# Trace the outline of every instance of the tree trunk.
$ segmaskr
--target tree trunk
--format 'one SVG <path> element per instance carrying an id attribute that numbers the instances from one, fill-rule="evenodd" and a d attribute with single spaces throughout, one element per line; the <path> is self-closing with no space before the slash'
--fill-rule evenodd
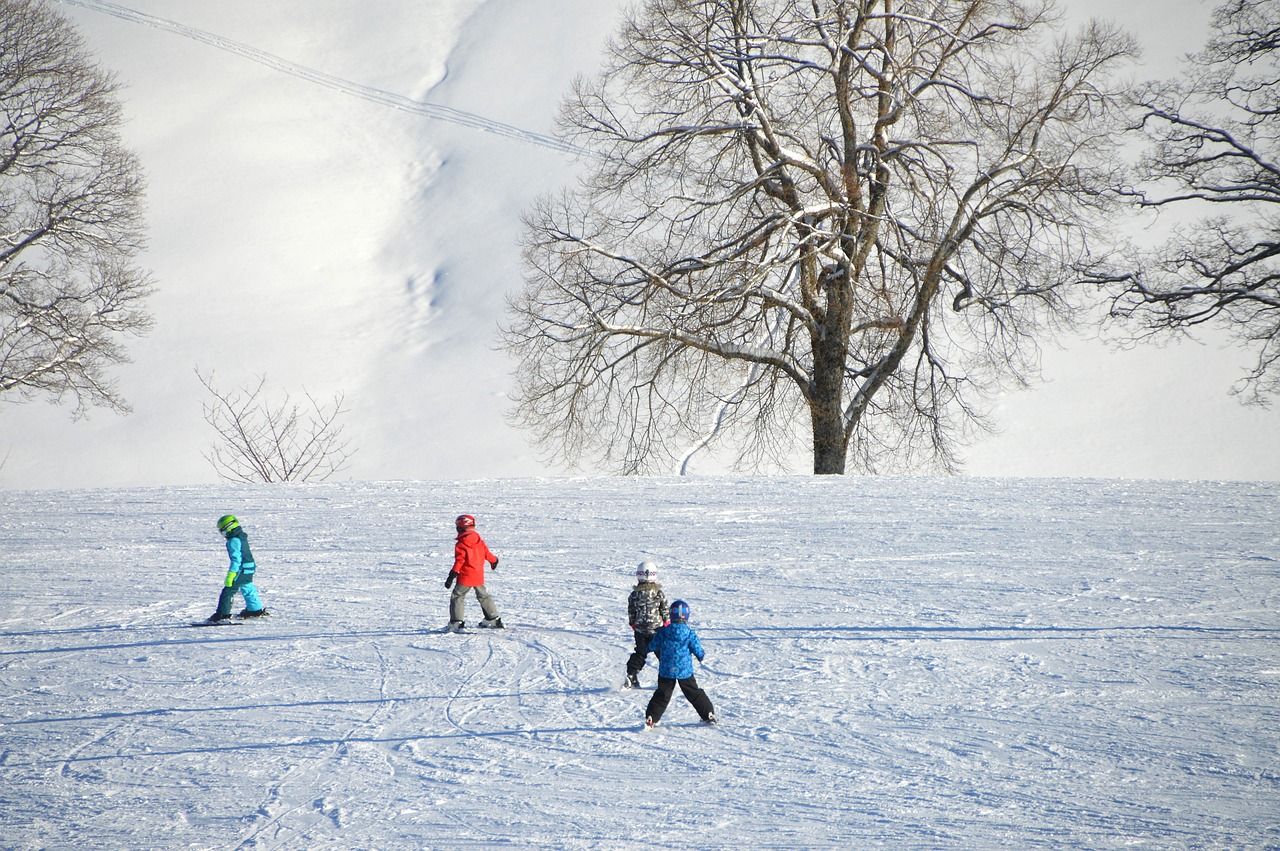
<path id="1" fill-rule="evenodd" d="M 845 346 L 831 335 L 827 338 L 815 341 L 814 379 L 809 404 L 811 414 L 814 475 L 845 474 L 847 443 L 843 413 L 843 389 Z"/>
<path id="2" fill-rule="evenodd" d="M 833 411 L 829 409 L 820 410 L 816 405 L 811 408 L 813 436 L 813 471 L 815 475 L 834 474 L 845 474 L 847 448 L 843 425 L 843 419 L 838 408 Z"/>

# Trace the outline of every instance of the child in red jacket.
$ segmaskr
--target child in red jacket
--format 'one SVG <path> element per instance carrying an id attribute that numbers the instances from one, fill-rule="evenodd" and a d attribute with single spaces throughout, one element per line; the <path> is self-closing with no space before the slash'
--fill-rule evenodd
<path id="1" fill-rule="evenodd" d="M 464 613 L 466 593 L 473 589 L 484 616 L 479 626 L 487 628 L 504 628 L 495 603 L 484 586 L 484 567 L 487 561 L 495 571 L 500 560 L 489 549 L 475 528 L 475 517 L 466 513 L 457 517 L 455 523 L 457 534 L 454 565 L 445 581 L 446 588 L 451 588 L 449 631 L 460 632 L 465 628 Z"/>

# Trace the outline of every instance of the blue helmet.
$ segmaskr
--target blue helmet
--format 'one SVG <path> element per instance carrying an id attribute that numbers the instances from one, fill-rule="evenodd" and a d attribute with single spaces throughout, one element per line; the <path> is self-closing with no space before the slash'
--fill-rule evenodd
<path id="1" fill-rule="evenodd" d="M 669 617 L 672 622 L 687 622 L 690 616 L 691 612 L 689 605 L 684 600 L 676 600 L 671 605 L 669 611 Z"/>

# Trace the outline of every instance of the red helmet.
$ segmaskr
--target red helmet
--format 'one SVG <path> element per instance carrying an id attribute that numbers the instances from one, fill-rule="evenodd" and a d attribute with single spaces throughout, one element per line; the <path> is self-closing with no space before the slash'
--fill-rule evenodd
<path id="1" fill-rule="evenodd" d="M 458 531 L 463 531 L 463 530 L 475 527 L 476 523 L 474 516 L 468 514 L 458 515 L 455 521 L 455 525 Z"/>

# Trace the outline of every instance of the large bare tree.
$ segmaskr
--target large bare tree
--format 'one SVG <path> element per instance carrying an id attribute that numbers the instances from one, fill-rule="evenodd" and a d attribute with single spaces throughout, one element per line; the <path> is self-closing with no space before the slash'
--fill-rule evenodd
<path id="1" fill-rule="evenodd" d="M 148 276 L 134 264 L 143 242 L 143 186 L 139 164 L 120 140 L 121 115 L 114 81 L 91 60 L 71 24 L 37 0 L 0 0 L 0 398 L 74 397 L 78 414 L 90 403 L 128 410 L 108 375 L 109 367 L 126 360 L 121 337 L 143 333 L 151 321 L 141 305 L 150 289 Z"/>
<path id="2" fill-rule="evenodd" d="M 1020 382 L 1038 361 L 1037 334 L 1071 312 L 1061 290 L 1091 274 L 1090 233 L 1108 209 L 1118 70 L 1134 50 L 1130 37 L 1094 23 L 1069 36 L 1060 32 L 1052 3 L 1005 0 L 649 0 L 625 25 L 598 80 L 578 83 L 563 112 L 564 135 L 596 156 L 592 177 L 576 190 L 543 202 L 527 216 L 526 287 L 514 301 L 505 341 L 518 360 L 517 416 L 547 446 L 573 461 L 590 454 L 626 472 L 663 467 L 709 436 L 729 442 L 743 463 L 775 460 L 802 436 L 810 438 L 816 474 L 931 464 L 953 468 L 955 443 L 981 418 L 982 394 L 1002 381 Z"/>
<path id="3" fill-rule="evenodd" d="M 1147 182 L 1138 194 L 1140 204 L 1201 217 L 1175 227 L 1173 236 L 1143 267 L 1114 302 L 1113 314 L 1136 318 L 1149 333 L 1186 330 L 1209 322 L 1226 329 L 1258 357 L 1240 386 L 1249 401 L 1264 403 L 1280 389 L 1280 3 L 1270 0 L 1230 0 L 1214 9 L 1210 38 L 1203 50 L 1189 59 L 1185 75 L 1177 80 L 1148 87 L 1140 100 L 1144 128 L 1153 143 L 1139 170 Z"/>

